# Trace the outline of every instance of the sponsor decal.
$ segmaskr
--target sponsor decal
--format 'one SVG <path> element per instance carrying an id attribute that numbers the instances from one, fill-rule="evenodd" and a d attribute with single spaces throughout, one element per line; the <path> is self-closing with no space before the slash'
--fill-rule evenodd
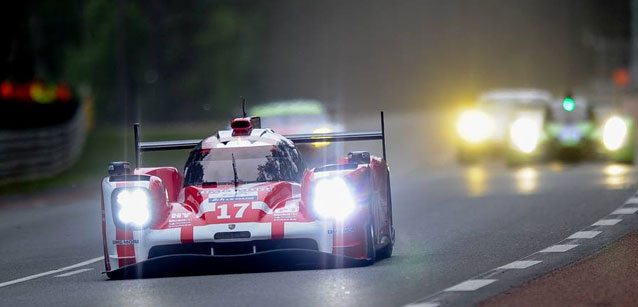
<path id="1" fill-rule="evenodd" d="M 187 218 L 193 213 L 187 212 L 183 213 L 171 213 L 171 219 L 178 219 Z"/>
<path id="2" fill-rule="evenodd" d="M 139 240 L 135 239 L 131 240 L 112 240 L 112 244 L 121 245 L 129 245 L 138 244 L 139 242 Z"/>
<path id="3" fill-rule="evenodd" d="M 287 207 L 283 207 L 275 209 L 274 213 L 276 214 L 280 214 L 295 213 L 299 212 L 299 207 L 297 206 L 285 206 Z"/>
<path id="4" fill-rule="evenodd" d="M 286 206 L 284 207 L 278 208 L 274 210 L 274 220 L 277 221 L 294 221 L 297 219 L 297 215 L 299 211 L 299 207 L 297 206 Z"/>
<path id="5" fill-rule="evenodd" d="M 257 187 L 255 188 L 248 188 L 240 189 L 242 188 L 235 190 L 236 189 L 216 190 L 208 190 L 200 191 L 200 194 L 214 194 L 239 193 L 237 194 L 252 192 L 268 192 L 272 191 L 272 187 Z"/>
<path id="6" fill-rule="evenodd" d="M 273 220 L 276 221 L 296 221 L 297 219 L 297 215 L 295 214 L 291 214 L 287 215 L 275 215 Z"/>
<path id="7" fill-rule="evenodd" d="M 208 202 L 210 203 L 223 202 L 245 201 L 250 201 L 257 200 L 257 196 L 253 196 L 240 196 L 226 197 L 222 197 L 208 198 Z"/>
<path id="8" fill-rule="evenodd" d="M 190 216 L 193 214 L 190 212 L 179 212 L 177 213 L 171 213 L 171 215 L 168 222 L 168 227 L 171 228 L 183 227 L 192 225 L 192 220 L 191 222 Z"/>

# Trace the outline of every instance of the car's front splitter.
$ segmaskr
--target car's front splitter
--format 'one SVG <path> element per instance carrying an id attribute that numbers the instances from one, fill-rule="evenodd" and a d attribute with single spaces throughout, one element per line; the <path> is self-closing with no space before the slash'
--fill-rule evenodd
<path id="1" fill-rule="evenodd" d="M 347 257 L 317 251 L 301 249 L 285 249 L 260 252 L 242 255 L 214 255 L 186 254 L 170 255 L 153 258 L 117 269 L 106 273 L 110 279 L 146 278 L 180 276 L 237 273 L 273 271 L 300 269 L 334 268 L 363 266 L 370 263 L 366 260 Z"/>

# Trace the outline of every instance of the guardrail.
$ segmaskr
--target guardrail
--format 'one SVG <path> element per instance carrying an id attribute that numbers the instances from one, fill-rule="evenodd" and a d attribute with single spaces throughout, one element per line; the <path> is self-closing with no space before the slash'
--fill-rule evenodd
<path id="1" fill-rule="evenodd" d="M 38 179 L 53 176 L 67 169 L 74 164 L 82 150 L 87 132 L 86 125 L 86 114 L 84 108 L 80 105 L 72 118 L 65 123 L 41 128 L 14 130 L 0 130 L 0 184 Z"/>

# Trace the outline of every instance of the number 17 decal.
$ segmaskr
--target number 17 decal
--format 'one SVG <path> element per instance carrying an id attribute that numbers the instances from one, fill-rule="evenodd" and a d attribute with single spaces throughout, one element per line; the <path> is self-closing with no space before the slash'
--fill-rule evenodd
<path id="1" fill-rule="evenodd" d="M 239 209 L 235 215 L 235 218 L 242 218 L 246 209 L 251 204 L 247 203 L 237 203 L 232 206 L 236 208 L 240 207 L 239 208 Z M 220 211 L 220 213 L 217 219 L 230 219 L 231 217 L 228 213 L 228 204 L 217 205 Z"/>

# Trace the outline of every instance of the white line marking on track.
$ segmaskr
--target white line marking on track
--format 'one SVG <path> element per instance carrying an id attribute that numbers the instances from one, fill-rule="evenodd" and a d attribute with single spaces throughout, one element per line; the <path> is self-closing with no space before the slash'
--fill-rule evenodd
<path id="1" fill-rule="evenodd" d="M 478 289 L 488 285 L 496 281 L 496 279 L 475 279 L 473 280 L 467 280 L 444 290 L 442 290 L 446 292 L 461 291 L 474 291 Z"/>
<path id="2" fill-rule="evenodd" d="M 621 219 L 602 219 L 598 221 L 595 223 L 591 225 L 593 226 L 611 226 L 615 225 L 621 221 L 623 220 Z"/>
<path id="3" fill-rule="evenodd" d="M 86 269 L 81 269 L 77 270 L 62 274 L 54 276 L 55 277 L 66 277 L 70 276 L 84 272 L 93 270 L 93 268 L 84 268 Z"/>
<path id="4" fill-rule="evenodd" d="M 424 302 L 422 303 L 414 303 L 404 306 L 407 307 L 436 307 L 440 305 L 438 303 Z"/>
<path id="5" fill-rule="evenodd" d="M 542 253 L 559 252 L 565 252 L 574 248 L 579 245 L 573 244 L 561 244 L 557 245 L 554 245 L 540 251 L 538 252 Z"/>
<path id="6" fill-rule="evenodd" d="M 515 261 L 511 263 L 502 266 L 497 269 L 524 269 L 532 266 L 542 262 L 543 261 L 526 260 L 528 261 Z"/>
<path id="7" fill-rule="evenodd" d="M 632 197 L 628 199 L 625 203 L 626 204 L 638 204 L 638 197 Z"/>
<path id="8" fill-rule="evenodd" d="M 105 257 L 101 256 L 82 262 L 69 266 L 41 273 L 25 277 L 9 281 L 0 283 L 0 288 L 3 287 L 18 283 L 23 282 L 41 277 L 58 273 L 64 271 L 70 270 L 100 261 Z"/>
<path id="9" fill-rule="evenodd" d="M 637 212 L 638 210 L 638 208 L 620 208 L 622 209 L 618 209 L 612 212 L 611 215 L 629 214 L 633 214 Z"/>
<path id="10" fill-rule="evenodd" d="M 590 239 L 595 237 L 596 236 L 602 232 L 600 231 L 580 231 L 578 232 L 577 232 L 568 237 L 567 239 Z"/>

